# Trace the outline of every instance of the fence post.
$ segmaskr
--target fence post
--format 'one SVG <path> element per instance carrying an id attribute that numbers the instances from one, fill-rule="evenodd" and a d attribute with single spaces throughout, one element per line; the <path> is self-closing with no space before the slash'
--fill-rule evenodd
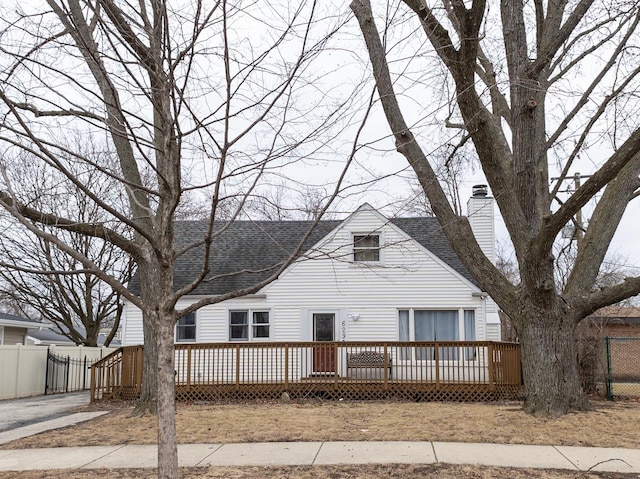
<path id="1" fill-rule="evenodd" d="M 45 384 L 44 395 L 47 395 L 49 384 L 49 366 L 50 362 L 49 358 L 50 354 L 50 347 L 47 347 L 47 354 L 45 370 Z"/>
<path id="2" fill-rule="evenodd" d="M 22 375 L 21 366 L 22 345 L 17 343 L 16 369 L 17 373 L 14 385 L 14 397 L 17 398 L 22 397 L 19 395 L 20 389 L 20 379 Z"/>
<path id="3" fill-rule="evenodd" d="M 69 393 L 68 392 L 69 388 L 70 366 L 71 364 L 70 359 L 70 355 L 67 355 L 66 368 L 66 373 L 65 384 L 66 382 L 65 388 L 65 392 Z"/>
<path id="4" fill-rule="evenodd" d="M 83 391 L 86 390 L 86 386 L 87 368 L 87 357 L 85 354 L 83 361 L 83 369 L 82 367 L 83 374 L 82 372 L 83 382 L 82 389 Z"/>
<path id="5" fill-rule="evenodd" d="M 612 375 L 611 359 L 610 340 L 611 338 L 607 336 L 605 339 L 606 349 L 607 368 L 606 387 L 607 397 L 609 400 L 613 400 Z"/>

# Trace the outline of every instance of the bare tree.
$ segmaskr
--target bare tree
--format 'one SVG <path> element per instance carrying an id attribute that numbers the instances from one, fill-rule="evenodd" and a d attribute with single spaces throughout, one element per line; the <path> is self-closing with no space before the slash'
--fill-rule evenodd
<path id="1" fill-rule="evenodd" d="M 18 222 L 5 218 L 3 222 L 3 234 L 0 240 L 0 294 L 10 299 L 25 317 L 36 317 L 54 325 L 54 330 L 77 344 L 97 346 L 101 328 L 108 326 L 110 330 L 103 344 L 108 346 L 117 332 L 122 314 L 121 296 L 116 290 L 87 270 L 83 270 L 82 264 L 42 237 L 25 231 Z M 11 182 L 18 191 L 31 191 L 31 206 L 43 211 L 56 209 L 67 217 L 74 217 L 82 223 L 105 223 L 110 217 L 90 201 L 73 185 L 66 183 L 59 171 L 38 164 L 30 155 L 13 158 Z M 133 263 L 129 255 L 107 241 L 71 231 L 59 231 L 53 226 L 44 226 L 45 231 L 91 260 L 97 267 L 123 284 L 127 284 L 131 278 Z M 97 171 L 76 171 L 76 176 L 83 176 L 85 185 L 95 194 L 124 206 L 124 198 L 118 196 L 118 183 Z M 98 154 L 94 144 L 78 142 L 76 146 L 84 150 L 98 163 L 111 162 L 111 155 Z M 114 224 L 110 227 L 125 237 L 128 233 L 124 225 Z"/>
<path id="2" fill-rule="evenodd" d="M 324 207 L 331 194 L 323 187 L 311 187 L 303 185 L 292 185 L 292 182 L 280 181 L 265 188 L 263 192 L 258 192 L 246 201 L 243 210 L 243 215 L 252 219 L 276 221 L 291 220 L 316 220 L 320 218 L 327 219 L 333 219 L 333 213 L 325 211 Z"/>
<path id="3" fill-rule="evenodd" d="M 454 212 L 459 215 L 463 215 L 463 206 L 460 194 L 462 184 L 465 174 L 473 170 L 473 163 L 467 148 L 462 145 L 455 145 L 444 142 L 441 148 L 435 151 L 432 156 L 434 171 L 449 201 Z M 413 175 L 409 180 L 410 197 L 401 199 L 401 209 L 414 216 L 434 216 L 434 213 L 421 185 Z"/>
<path id="4" fill-rule="evenodd" d="M 640 277 L 634 276 L 601 289 L 594 286 L 610 243 L 628 203 L 638 195 L 640 167 L 640 131 L 637 127 L 635 94 L 640 70 L 633 52 L 638 48 L 639 3 L 608 0 L 584 0 L 573 2 L 503 0 L 498 9 L 484 0 L 467 1 L 453 0 L 407 0 L 387 4 L 384 12 L 372 12 L 369 0 L 354 0 L 351 4 L 366 44 L 380 100 L 399 152 L 408 160 L 447 236 L 461 259 L 487 292 L 513 320 L 522 345 L 523 370 L 526 393 L 525 410 L 538 415 L 557 415 L 589 407 L 579 379 L 573 330 L 581 320 L 601 307 L 640 293 Z M 439 125 L 470 140 L 504 219 L 517 259 L 519 283 L 515 286 L 482 254 L 466 221 L 456 216 L 420 143 L 428 129 L 419 131 L 419 121 L 399 104 L 399 95 L 432 110 L 419 112 L 423 117 L 440 118 Z M 552 249 L 562 229 L 590 201 L 597 201 L 564 287 L 558 287 Z M 589 179 L 558 207 L 551 204 L 563 181 L 592 147 L 598 149 L 598 157 L 589 159 L 596 166 Z M 446 71 L 447 97 L 442 102 L 427 86 L 432 71 Z M 559 169 L 558 180 L 550 185 L 550 166 Z M 384 23 L 379 32 L 376 22 Z"/>
<path id="5" fill-rule="evenodd" d="M 316 1 L 251 3 L 226 1 L 170 3 L 154 0 L 132 4 L 110 0 L 47 0 L 48 11 L 2 12 L 1 104 L 0 141 L 7 152 L 0 162 L 0 203 L 26 230 L 51 243 L 83 265 L 81 271 L 100 278 L 143 312 L 145 343 L 145 377 L 157 377 L 157 387 L 144 391 L 148 409 L 158 408 L 158 476 L 178 478 L 174 386 L 174 328 L 176 319 L 205 305 L 256 292 L 275 278 L 296 258 L 305 240 L 288 260 L 273 266 L 273 274 L 249 287 L 215 297 L 199 299 L 183 310 L 176 310 L 177 300 L 193 291 L 204 280 L 216 280 L 208 262 L 212 240 L 235 219 L 252 193 L 273 175 L 283 176 L 291 164 L 329 155 L 342 157 L 344 169 L 348 167 L 352 147 L 336 152 L 331 139 L 366 116 L 350 94 L 357 85 L 329 81 L 331 74 L 340 76 L 338 64 L 314 68 L 313 63 L 325 51 L 344 22 L 330 7 Z M 107 221 L 93 222 L 71 217 L 58 208 L 40 209 L 32 201 L 37 188 L 14 187 L 15 169 L 9 158 L 15 152 L 28 152 L 33 159 L 61 173 L 62 179 L 109 216 Z M 141 294 L 135 295 L 88 257 L 41 225 L 98 238 L 128 253 L 136 263 Z M 202 238 L 177 250 L 174 246 L 174 220 L 185 194 L 206 198 L 208 228 Z M 127 198 L 127 208 L 121 208 L 86 185 L 84 173 L 70 166 L 99 171 L 116 181 Z M 202 253 L 202 267 L 194 282 L 174 291 L 173 272 L 176 258 L 197 247 Z M 65 138 L 71 128 L 98 143 L 103 140 L 118 159 L 114 165 L 100 165 Z M 318 214 L 318 218 L 340 191 L 343 172 Z M 115 230 L 113 224 L 123 224 L 133 232 L 131 237 Z"/>
<path id="6" fill-rule="evenodd" d="M 104 346 L 109 346 L 119 327 L 122 314 L 122 306 L 119 294 L 89 271 L 74 273 L 77 268 L 83 269 L 80 263 L 61 251 L 54 245 L 33 235 L 22 232 L 19 236 L 3 237 L 1 244 L 3 258 L 0 271 L 0 292 L 11 300 L 25 317 L 37 315 L 40 320 L 53 324 L 55 331 L 65 336 L 75 343 L 93 347 L 97 346 L 101 328 L 108 327 L 109 331 L 104 341 Z M 48 228 L 49 234 L 55 234 L 68 245 L 82 251 L 104 271 L 126 284 L 131 276 L 133 263 L 128 256 L 107 242 L 69 232 L 58 234 Z"/>

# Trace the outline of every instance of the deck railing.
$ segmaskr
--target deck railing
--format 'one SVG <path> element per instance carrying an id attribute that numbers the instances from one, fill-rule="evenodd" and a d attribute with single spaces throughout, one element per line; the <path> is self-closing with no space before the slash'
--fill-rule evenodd
<path id="1" fill-rule="evenodd" d="M 521 381 L 519 344 L 484 341 L 418 342 L 351 342 L 295 342 L 175 344 L 175 379 L 176 397 L 180 400 L 213 400 L 233 398 L 246 399 L 261 397 L 278 397 L 286 391 L 291 397 L 317 396 L 334 398 L 371 398 L 394 397 L 421 399 L 485 400 L 495 398 L 511 398 L 519 396 Z M 91 401 L 109 398 L 136 399 L 141 389 L 143 351 L 142 346 L 122 347 L 95 364 L 92 371 Z"/>

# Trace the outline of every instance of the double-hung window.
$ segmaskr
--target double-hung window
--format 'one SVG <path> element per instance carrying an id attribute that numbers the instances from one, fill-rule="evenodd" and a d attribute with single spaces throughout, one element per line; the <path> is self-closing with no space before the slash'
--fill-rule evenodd
<path id="1" fill-rule="evenodd" d="M 270 315 L 268 311 L 238 310 L 229 311 L 229 337 L 230 341 L 248 341 L 253 340 L 257 341 L 266 340 L 270 338 L 271 327 L 270 322 Z"/>
<path id="2" fill-rule="evenodd" d="M 176 325 L 175 338 L 176 342 L 196 342 L 196 316 L 195 311 L 182 317 L 177 321 Z"/>
<path id="3" fill-rule="evenodd" d="M 358 235 L 353 235 L 353 256 L 354 262 L 380 262 L 380 235 L 376 234 Z"/>

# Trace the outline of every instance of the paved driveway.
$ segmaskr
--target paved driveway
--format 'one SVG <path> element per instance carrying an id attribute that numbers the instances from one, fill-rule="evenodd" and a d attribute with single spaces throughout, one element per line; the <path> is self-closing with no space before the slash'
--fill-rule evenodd
<path id="1" fill-rule="evenodd" d="M 27 425 L 63 416 L 69 413 L 71 409 L 89 404 L 89 392 L 85 391 L 75 393 L 51 395 L 0 401 L 0 432 L 10 430 Z"/>

